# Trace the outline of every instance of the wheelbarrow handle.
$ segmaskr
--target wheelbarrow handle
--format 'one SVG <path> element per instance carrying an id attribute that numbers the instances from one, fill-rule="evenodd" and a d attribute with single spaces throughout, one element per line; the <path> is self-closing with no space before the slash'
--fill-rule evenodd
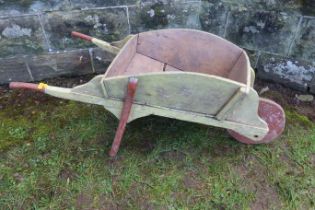
<path id="1" fill-rule="evenodd" d="M 89 41 L 93 43 L 99 47 L 109 52 L 115 54 L 119 54 L 117 53 L 121 50 L 117 47 L 113 46 L 109 43 L 105 41 L 89 36 L 75 31 L 71 32 L 72 36 L 83 39 L 84 40 Z"/>
<path id="2" fill-rule="evenodd" d="M 72 31 L 71 35 L 74 37 L 80 38 L 84 40 L 89 41 L 91 42 L 93 38 L 93 37 L 87 35 L 74 31 Z"/>
<path id="3" fill-rule="evenodd" d="M 39 92 L 45 92 L 45 88 L 47 87 L 47 84 L 42 83 L 36 84 L 32 83 L 16 82 L 12 82 L 9 84 L 9 88 L 12 89 L 22 89 L 31 90 Z"/>

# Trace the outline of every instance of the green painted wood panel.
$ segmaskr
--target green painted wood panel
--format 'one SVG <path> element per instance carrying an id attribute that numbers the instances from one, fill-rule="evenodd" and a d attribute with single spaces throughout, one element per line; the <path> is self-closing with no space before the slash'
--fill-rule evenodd
<path id="1" fill-rule="evenodd" d="M 203 74 L 186 72 L 164 72 L 160 73 L 151 73 L 139 75 L 137 77 L 139 81 L 135 101 L 137 103 L 146 105 L 163 107 L 211 115 L 215 115 L 221 108 L 235 93 L 242 85 L 242 84 L 218 77 Z M 123 77 L 107 78 L 103 80 L 109 97 L 121 100 L 124 99 L 128 77 Z"/>

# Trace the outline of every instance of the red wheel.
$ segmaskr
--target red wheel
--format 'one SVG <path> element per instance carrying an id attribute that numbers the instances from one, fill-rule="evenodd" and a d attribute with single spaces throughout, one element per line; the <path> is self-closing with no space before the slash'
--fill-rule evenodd
<path id="1" fill-rule="evenodd" d="M 267 143 L 271 142 L 281 135 L 284 130 L 285 126 L 285 114 L 281 106 L 273 101 L 268 99 L 262 98 L 260 98 L 259 101 L 258 113 L 259 117 L 263 119 L 268 125 L 269 131 L 264 137 L 263 139 L 259 141 L 255 141 L 244 136 L 232 130 L 228 130 L 229 134 L 233 137 L 240 142 L 247 144 L 258 144 Z"/>

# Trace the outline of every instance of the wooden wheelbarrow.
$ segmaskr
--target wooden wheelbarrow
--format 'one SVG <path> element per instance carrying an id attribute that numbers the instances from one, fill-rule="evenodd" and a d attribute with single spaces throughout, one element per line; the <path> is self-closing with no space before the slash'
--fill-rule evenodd
<path id="1" fill-rule="evenodd" d="M 121 41 L 111 44 L 73 31 L 72 35 L 92 42 L 105 50 L 117 55 L 104 75 L 98 75 L 87 83 L 71 89 L 51 86 L 42 83 L 36 84 L 13 82 L 9 86 L 14 89 L 28 89 L 37 90 L 56 97 L 94 104 L 101 105 L 120 119 L 119 125 L 109 155 L 113 157 L 117 154 L 125 128 L 127 123 L 138 118 L 150 115 L 155 115 L 225 128 L 237 140 L 243 143 L 252 144 L 268 143 L 275 139 L 283 132 L 285 125 L 285 115 L 282 107 L 271 100 L 260 98 L 253 88 L 255 74 L 251 67 L 247 54 L 239 47 L 217 36 L 201 31 L 182 29 L 166 29 L 146 32 L 132 35 Z"/>

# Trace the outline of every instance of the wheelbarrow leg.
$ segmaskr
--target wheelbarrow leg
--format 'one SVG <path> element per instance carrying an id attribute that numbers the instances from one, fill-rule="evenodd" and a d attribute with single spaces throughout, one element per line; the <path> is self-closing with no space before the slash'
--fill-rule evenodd
<path id="1" fill-rule="evenodd" d="M 137 78 L 131 77 L 128 82 L 127 88 L 127 92 L 123 106 L 119 123 L 111 149 L 109 153 L 110 156 L 113 157 L 116 155 L 119 149 L 121 142 L 126 126 L 131 110 L 134 99 L 137 86 L 138 80 Z"/>

